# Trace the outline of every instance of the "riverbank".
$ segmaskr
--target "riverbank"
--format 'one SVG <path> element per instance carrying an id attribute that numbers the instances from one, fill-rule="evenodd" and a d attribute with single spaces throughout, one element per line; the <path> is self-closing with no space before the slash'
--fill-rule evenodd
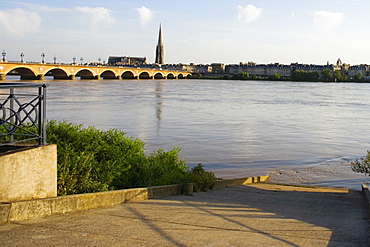
<path id="1" fill-rule="evenodd" d="M 344 77 L 345 78 L 337 78 L 333 77 L 329 78 L 319 78 L 319 74 L 313 78 L 308 74 L 302 77 L 295 77 L 283 76 L 277 73 L 271 76 L 259 76 L 246 73 L 235 74 L 219 73 L 197 73 L 199 74 L 194 74 L 188 79 L 195 79 L 218 80 L 233 80 L 246 81 L 251 80 L 266 81 L 283 81 L 306 82 L 314 82 L 337 83 L 370 83 L 370 79 L 360 78 L 360 79 Z"/>
<path id="2" fill-rule="evenodd" d="M 253 176 L 258 176 L 262 174 L 268 174 L 269 178 L 268 181 L 274 183 L 279 183 L 297 185 L 319 186 L 339 188 L 347 188 L 355 190 L 362 190 L 361 184 L 370 184 L 370 178 L 365 174 L 353 172 L 349 162 L 344 159 L 334 159 L 318 163 L 291 165 L 280 165 L 276 166 L 272 165 L 246 166 L 234 168 L 216 169 L 210 169 L 218 178 L 230 179 L 239 176 L 247 176 L 246 174 Z"/>

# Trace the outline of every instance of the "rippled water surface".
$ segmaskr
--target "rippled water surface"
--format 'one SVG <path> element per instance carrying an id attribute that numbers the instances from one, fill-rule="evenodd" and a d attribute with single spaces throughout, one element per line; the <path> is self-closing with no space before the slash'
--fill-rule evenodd
<path id="1" fill-rule="evenodd" d="M 347 161 L 363 156 L 370 147 L 370 84 L 360 83 L 320 83 L 214 80 L 82 80 L 74 81 L 49 81 L 47 113 L 48 119 L 65 120 L 86 125 L 93 125 L 101 129 L 116 128 L 125 131 L 128 135 L 142 139 L 146 144 L 146 151 L 150 152 L 161 148 L 168 150 L 175 146 L 181 147 L 181 157 L 185 158 L 189 165 L 201 163 L 208 169 L 223 177 L 238 177 L 271 173 L 286 175 L 295 171 L 299 174 L 309 173 L 297 183 L 315 183 L 313 178 L 320 178 L 316 184 L 324 184 L 330 180 L 329 185 L 346 185 L 354 181 L 367 180 L 364 176 L 352 173 Z M 332 174 L 328 177 L 320 177 L 323 171 Z M 307 169 L 320 169 L 311 173 Z"/>

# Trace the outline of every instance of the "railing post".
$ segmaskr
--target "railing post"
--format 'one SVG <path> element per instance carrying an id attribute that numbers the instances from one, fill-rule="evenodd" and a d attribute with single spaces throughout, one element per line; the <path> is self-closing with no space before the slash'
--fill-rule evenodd
<path id="1" fill-rule="evenodd" d="M 43 117 L 43 126 L 42 124 L 43 132 L 43 137 L 42 135 L 43 140 L 43 144 L 41 145 L 43 145 L 47 144 L 46 137 L 47 137 L 46 126 L 47 123 L 45 122 L 47 121 L 46 116 L 46 94 L 47 90 L 46 89 L 46 85 L 44 84 L 42 88 L 43 88 L 43 115 L 42 113 Z"/>
<path id="2" fill-rule="evenodd" d="M 40 146 L 46 144 L 46 87 L 47 86 L 43 85 L 39 87 L 39 113 L 38 126 L 39 126 L 38 133 L 39 137 L 38 143 Z"/>
<path id="3" fill-rule="evenodd" d="M 10 88 L 10 96 L 9 94 L 10 100 L 10 109 L 9 113 L 10 128 L 13 129 L 14 124 L 15 126 L 15 122 L 12 115 L 11 117 L 11 115 L 14 111 L 13 112 L 14 108 L 14 88 Z M 14 135 L 12 130 L 10 133 L 10 142 L 13 142 L 14 140 Z"/>

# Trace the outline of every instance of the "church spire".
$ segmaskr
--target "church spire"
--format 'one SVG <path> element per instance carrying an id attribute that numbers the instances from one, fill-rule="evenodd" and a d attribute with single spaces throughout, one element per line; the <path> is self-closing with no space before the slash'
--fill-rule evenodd
<path id="1" fill-rule="evenodd" d="M 162 46 L 162 36 L 161 29 L 161 25 L 160 23 L 159 31 L 159 35 L 158 44 L 161 44 Z"/>
<path id="2" fill-rule="evenodd" d="M 156 49 L 156 56 L 155 63 L 160 64 L 164 64 L 164 50 L 162 42 L 162 36 L 161 27 L 161 23 L 159 29 L 159 34 L 158 43 Z"/>

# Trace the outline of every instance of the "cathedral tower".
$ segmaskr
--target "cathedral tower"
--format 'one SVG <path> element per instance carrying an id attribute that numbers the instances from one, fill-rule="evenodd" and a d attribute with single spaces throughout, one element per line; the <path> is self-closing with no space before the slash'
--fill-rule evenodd
<path id="1" fill-rule="evenodd" d="M 160 64 L 164 64 L 164 50 L 162 42 L 162 37 L 161 28 L 161 24 L 159 30 L 159 34 L 158 43 L 156 49 L 156 56 L 155 63 Z"/>

